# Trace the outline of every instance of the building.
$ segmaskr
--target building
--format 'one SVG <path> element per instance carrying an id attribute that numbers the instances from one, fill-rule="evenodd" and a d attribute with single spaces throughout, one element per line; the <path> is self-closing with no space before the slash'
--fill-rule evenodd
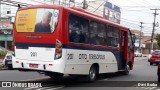
<path id="1" fill-rule="evenodd" d="M 7 48 L 5 49 L 10 49 L 11 51 L 11 44 L 13 40 L 12 33 L 13 33 L 13 29 L 12 25 L 10 21 L 10 18 L 6 18 L 2 17 L 4 18 L 0 17 L 0 46 Z"/>
<path id="2" fill-rule="evenodd" d="M 135 34 L 135 44 L 134 42 L 135 46 L 135 51 L 137 51 L 142 52 L 145 47 L 145 44 L 143 43 L 142 42 L 144 35 L 142 31 L 141 36 L 140 38 L 140 31 L 138 30 L 131 30 L 132 33 Z"/>
<path id="3" fill-rule="evenodd" d="M 142 50 L 143 54 L 149 54 L 151 50 L 151 36 L 144 36 L 142 40 L 142 43 L 145 44 L 146 47 Z M 156 36 L 158 35 L 154 35 L 153 42 L 153 50 L 155 50 L 159 49 L 159 47 L 157 43 Z"/>
<path id="4" fill-rule="evenodd" d="M 144 54 L 149 54 L 151 50 L 151 36 L 144 36 L 143 31 L 141 35 L 142 36 L 141 39 L 141 43 L 140 47 L 141 45 L 140 49 L 141 47 L 141 52 Z M 135 50 L 138 50 L 139 51 L 140 35 L 140 31 L 138 30 L 131 30 L 132 33 L 135 34 L 136 37 L 135 42 Z M 155 50 L 159 49 L 156 38 L 157 34 L 154 35 L 153 44 L 153 50 Z"/>

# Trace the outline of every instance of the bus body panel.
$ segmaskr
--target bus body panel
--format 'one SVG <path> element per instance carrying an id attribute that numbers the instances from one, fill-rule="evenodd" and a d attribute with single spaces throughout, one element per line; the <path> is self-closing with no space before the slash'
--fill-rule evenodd
<path id="1" fill-rule="evenodd" d="M 50 48 L 36 47 L 28 47 L 28 49 L 17 49 L 17 47 L 15 47 L 16 58 L 18 58 L 22 60 L 35 61 L 49 62 L 54 61 L 55 49 L 56 48 Z"/>
<path id="2" fill-rule="evenodd" d="M 19 59 L 13 56 L 11 57 L 13 57 L 12 61 L 13 65 L 14 68 L 19 69 L 23 69 L 34 70 L 45 71 L 54 72 L 61 73 L 65 73 L 64 69 L 65 71 L 65 62 L 64 62 L 66 58 L 66 54 L 65 56 L 66 52 L 66 49 L 63 49 L 63 57 L 61 59 L 49 61 L 35 61 L 33 60 L 34 61 L 30 60 L 26 59 L 28 60 Z M 30 64 L 36 64 L 39 66 L 35 68 L 34 67 L 30 67 Z"/>
<path id="3" fill-rule="evenodd" d="M 89 72 L 89 70 L 92 64 L 97 63 L 98 63 L 99 67 L 99 73 L 116 72 L 118 71 L 117 62 L 117 61 L 113 53 L 109 51 L 101 51 L 87 50 L 71 49 L 67 49 L 67 57 L 65 71 L 68 74 L 88 74 Z"/>
<path id="4" fill-rule="evenodd" d="M 64 70 L 65 66 L 66 50 L 64 49 L 62 49 L 62 58 L 55 60 L 55 48 L 56 40 L 58 40 L 62 43 L 64 44 L 66 43 L 66 39 L 63 37 L 63 33 L 66 33 L 67 31 L 66 32 L 62 31 L 65 27 L 63 27 L 67 25 L 61 23 L 63 22 L 61 21 L 66 21 L 62 19 L 62 15 L 64 14 L 61 14 L 63 10 L 62 9 L 64 8 L 55 7 L 51 7 L 54 5 L 51 5 L 50 9 L 57 9 L 61 12 L 59 12 L 58 24 L 53 33 L 42 33 L 28 32 L 30 33 L 24 32 L 17 32 L 16 26 L 14 26 L 14 33 L 15 51 L 15 56 L 13 56 L 13 67 L 19 69 L 23 69 L 36 70 L 54 72 L 61 73 L 65 73 Z M 35 9 L 38 7 L 30 6 L 32 7 L 19 9 L 19 11 L 24 10 L 31 9 Z M 38 66 L 37 68 L 33 68 L 29 66 L 31 64 L 38 64 Z M 47 7 L 43 6 L 37 6 L 40 8 L 48 8 L 48 5 Z M 59 24 L 60 22 L 61 24 Z"/>

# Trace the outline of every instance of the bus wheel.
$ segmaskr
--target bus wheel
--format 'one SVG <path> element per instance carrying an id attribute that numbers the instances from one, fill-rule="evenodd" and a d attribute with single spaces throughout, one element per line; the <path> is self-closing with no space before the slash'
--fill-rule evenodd
<path id="1" fill-rule="evenodd" d="M 89 69 L 88 81 L 95 81 L 96 79 L 97 74 L 97 70 L 95 66 L 91 66 L 90 71 Z"/>
<path id="2" fill-rule="evenodd" d="M 128 64 L 127 64 L 125 68 L 125 72 L 124 70 L 123 73 L 124 75 L 128 75 L 130 71 L 130 68 Z"/>
<path id="3" fill-rule="evenodd" d="M 61 81 L 63 77 L 63 74 L 55 73 L 49 75 L 51 79 L 53 79 L 55 81 Z"/>

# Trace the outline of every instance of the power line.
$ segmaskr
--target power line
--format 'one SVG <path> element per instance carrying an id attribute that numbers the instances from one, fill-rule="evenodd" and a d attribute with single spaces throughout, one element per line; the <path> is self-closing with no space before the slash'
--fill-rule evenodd
<path id="1" fill-rule="evenodd" d="M 94 12 L 96 12 L 100 7 L 106 3 L 106 1 L 105 1 L 100 5 L 99 6 Z"/>
<path id="2" fill-rule="evenodd" d="M 15 4 L 21 4 L 22 6 L 33 5 L 31 4 L 30 4 L 19 2 L 8 0 L 1 0 L 2 2 Z"/>
<path id="3" fill-rule="evenodd" d="M 34 0 L 29 0 L 32 1 L 43 4 L 45 3 Z"/>
<path id="4" fill-rule="evenodd" d="M 138 5 L 142 6 L 144 6 L 134 1 L 130 0 L 127 0 Z"/>
<path id="5" fill-rule="evenodd" d="M 156 8 L 154 7 L 159 8 L 160 8 L 160 6 L 154 6 L 156 5 L 152 6 L 119 6 L 122 8 L 134 8 L 132 9 L 139 8 L 146 8 L 150 9 L 151 8 Z"/>
<path id="6" fill-rule="evenodd" d="M 140 2 L 145 3 L 148 5 L 153 5 L 151 3 L 146 0 L 144 0 Z M 139 0 L 139 1 L 140 1 L 141 0 Z"/>

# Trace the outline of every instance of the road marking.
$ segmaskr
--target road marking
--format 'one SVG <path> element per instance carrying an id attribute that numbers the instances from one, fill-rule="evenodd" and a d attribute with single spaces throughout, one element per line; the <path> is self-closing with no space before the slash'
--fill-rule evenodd
<path id="1" fill-rule="evenodd" d="M 48 88 L 52 88 L 50 87 L 42 87 L 44 88 L 39 88 L 35 90 L 44 90 L 42 89 L 46 90 Z"/>
<path id="2" fill-rule="evenodd" d="M 54 90 L 62 88 L 64 88 L 64 86 L 60 87 L 58 87 L 50 89 L 45 89 L 48 90 Z"/>
<path id="3" fill-rule="evenodd" d="M 152 87 L 148 90 L 151 90 L 157 87 Z"/>
<path id="4" fill-rule="evenodd" d="M 107 81 L 109 79 L 102 79 L 100 80 L 96 80 L 99 81 Z"/>
<path id="5" fill-rule="evenodd" d="M 147 90 L 154 90 L 152 89 L 156 90 L 160 90 L 158 87 L 139 87 Z"/>
<path id="6" fill-rule="evenodd" d="M 40 78 L 35 78 L 31 79 L 21 80 L 19 81 L 31 81 L 43 79 L 49 79 L 49 77 L 42 77 Z"/>
<path id="7" fill-rule="evenodd" d="M 40 87 L 28 87 L 30 88 L 26 88 L 23 90 L 28 90 L 38 88 Z"/>
<path id="8" fill-rule="evenodd" d="M 26 88 L 23 90 L 32 90 L 30 89 L 39 90 L 54 90 L 59 89 L 64 87 L 65 86 L 62 86 L 58 87 L 53 87 L 55 88 L 51 87 L 41 87 L 43 88 L 35 87 Z"/>

